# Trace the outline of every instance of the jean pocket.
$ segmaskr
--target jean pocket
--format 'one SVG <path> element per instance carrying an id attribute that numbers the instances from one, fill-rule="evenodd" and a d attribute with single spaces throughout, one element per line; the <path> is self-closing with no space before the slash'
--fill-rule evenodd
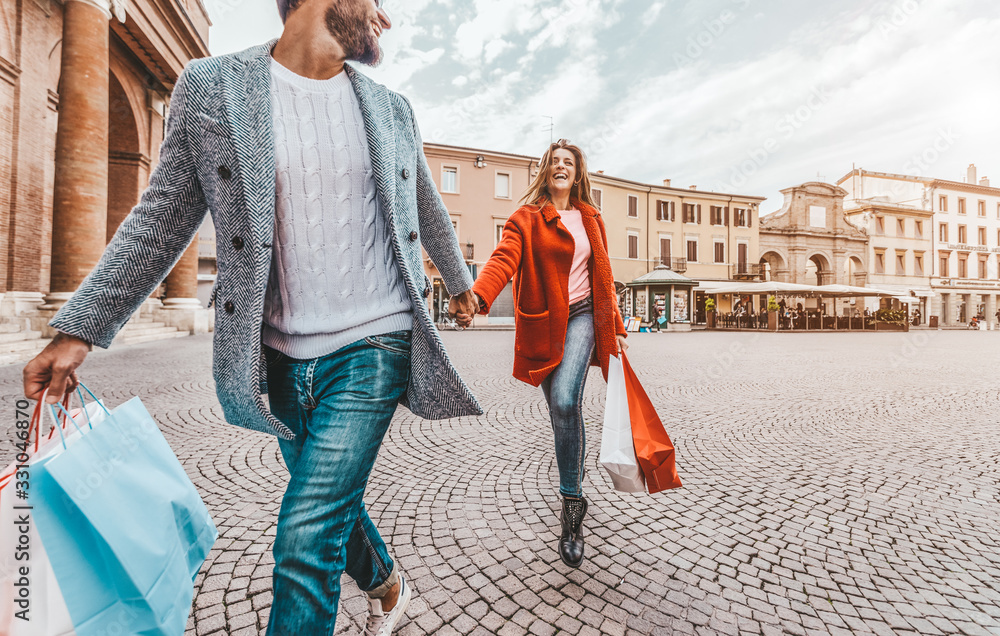
<path id="1" fill-rule="evenodd" d="M 397 331 L 395 332 L 365 337 L 365 342 L 371 346 L 380 349 L 402 356 L 409 357 L 411 348 L 411 331 Z"/>

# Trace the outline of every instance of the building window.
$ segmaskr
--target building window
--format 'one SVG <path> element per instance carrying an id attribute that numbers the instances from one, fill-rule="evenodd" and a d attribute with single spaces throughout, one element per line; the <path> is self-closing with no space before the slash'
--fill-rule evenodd
<path id="1" fill-rule="evenodd" d="M 997 206 L 997 219 L 1000 220 L 1000 203 L 998 203 Z"/>
<path id="2" fill-rule="evenodd" d="M 945 243 L 949 242 L 948 224 L 944 223 L 939 223 L 939 241 Z"/>
<path id="3" fill-rule="evenodd" d="M 914 259 L 914 274 L 918 276 L 924 275 L 923 258 L 923 254 L 915 254 Z"/>
<path id="4" fill-rule="evenodd" d="M 592 188 L 591 195 L 593 201 L 598 210 L 602 210 L 602 190 L 597 188 Z"/>
<path id="5" fill-rule="evenodd" d="M 743 208 L 734 208 L 733 211 L 734 226 L 739 227 L 748 227 L 747 222 L 747 210 Z"/>
<path id="6" fill-rule="evenodd" d="M 718 241 L 714 243 L 714 262 L 718 264 L 725 263 L 725 243 Z"/>
<path id="7" fill-rule="evenodd" d="M 964 279 L 968 277 L 967 255 L 962 255 L 960 254 L 958 258 L 958 277 Z"/>
<path id="8" fill-rule="evenodd" d="M 883 236 L 885 233 L 885 221 L 884 217 L 876 216 L 875 219 L 875 234 L 878 236 Z"/>
<path id="9" fill-rule="evenodd" d="M 660 263 L 667 266 L 671 266 L 671 238 L 659 238 L 660 252 Z"/>
<path id="10" fill-rule="evenodd" d="M 984 280 L 988 278 L 988 270 L 987 272 L 988 264 L 988 257 L 981 257 L 979 261 L 979 278 Z"/>
<path id="11" fill-rule="evenodd" d="M 944 277 L 949 277 L 949 266 L 950 254 L 942 253 L 939 257 L 939 276 Z"/>
<path id="12" fill-rule="evenodd" d="M 901 218 L 897 220 L 897 237 L 905 237 L 905 219 Z"/>
<path id="13" fill-rule="evenodd" d="M 459 219 L 451 215 L 450 219 L 456 236 L 458 236 L 459 232 Z"/>
<path id="14" fill-rule="evenodd" d="M 628 197 L 628 217 L 638 218 L 638 197 L 630 195 Z"/>
<path id="15" fill-rule="evenodd" d="M 885 274 L 885 252 L 875 252 L 875 274 Z"/>
<path id="16" fill-rule="evenodd" d="M 979 217 L 986 217 L 986 201 L 982 200 L 979 200 L 977 206 L 977 212 Z"/>
<path id="17" fill-rule="evenodd" d="M 915 230 L 915 234 L 916 238 L 921 239 L 923 238 L 923 220 L 916 220 L 914 223 Z"/>
<path id="18" fill-rule="evenodd" d="M 456 194 L 458 193 L 458 167 L 452 166 L 442 166 L 442 175 L 441 192 Z"/>
<path id="19" fill-rule="evenodd" d="M 963 225 L 958 225 L 958 244 L 967 244 L 967 226 Z"/>
<path id="20" fill-rule="evenodd" d="M 628 245 L 628 259 L 638 259 L 638 238 L 639 238 L 637 234 L 630 233 L 627 237 Z"/>
<path id="21" fill-rule="evenodd" d="M 501 242 L 505 223 L 499 221 L 495 223 L 495 248 Z"/>
<path id="22" fill-rule="evenodd" d="M 987 227 L 978 227 L 978 244 L 981 246 L 987 246 Z"/>
<path id="23" fill-rule="evenodd" d="M 697 239 L 687 239 L 687 261 L 690 263 L 698 263 L 698 243 Z"/>
<path id="24" fill-rule="evenodd" d="M 962 215 L 966 214 L 966 199 L 962 198 L 958 198 L 958 214 Z"/>
<path id="25" fill-rule="evenodd" d="M 897 250 L 896 257 L 896 272 L 895 272 L 897 276 L 906 276 L 905 257 L 905 252 L 898 252 Z"/>
<path id="26" fill-rule="evenodd" d="M 495 197 L 501 199 L 511 199 L 511 175 L 508 173 L 503 173 L 497 172 L 495 180 Z"/>
<path id="27" fill-rule="evenodd" d="M 698 223 L 697 214 L 697 208 L 701 207 L 694 204 L 683 204 L 683 216 L 682 223 Z"/>
<path id="28" fill-rule="evenodd" d="M 662 221 L 675 221 L 675 203 L 672 201 L 657 201 L 657 220 Z"/>
<path id="29" fill-rule="evenodd" d="M 944 212 L 948 212 L 948 197 L 942 194 L 939 198 L 939 211 Z"/>
<path id="30" fill-rule="evenodd" d="M 723 214 L 725 209 L 721 206 L 710 206 L 710 223 L 713 225 L 718 225 L 720 226 L 724 224 Z"/>

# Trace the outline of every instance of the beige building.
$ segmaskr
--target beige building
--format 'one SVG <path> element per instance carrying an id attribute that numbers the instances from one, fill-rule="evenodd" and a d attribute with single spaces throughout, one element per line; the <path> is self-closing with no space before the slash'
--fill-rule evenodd
<path id="1" fill-rule="evenodd" d="M 867 251 L 867 286 L 882 290 L 897 292 L 899 296 L 910 298 L 907 309 L 912 312 L 919 312 L 920 323 L 925 324 L 932 308 L 934 293 L 931 287 L 931 266 L 930 235 L 933 225 L 933 212 L 904 204 L 859 202 L 859 206 L 846 211 L 847 219 L 853 224 L 866 231 L 869 237 Z"/>
<path id="2" fill-rule="evenodd" d="M 920 265 L 929 277 L 929 291 L 924 292 L 915 285 L 914 294 L 926 293 L 930 300 L 927 312 L 945 325 L 963 324 L 979 313 L 995 324 L 1000 295 L 1000 188 L 992 187 L 988 178 L 979 179 L 974 165 L 970 165 L 965 182 L 869 171 L 856 168 L 837 182 L 848 192 L 844 206 L 862 216 L 869 210 L 876 225 L 882 217 L 883 240 L 872 243 L 885 249 L 885 269 L 894 275 L 900 270 L 909 279 L 918 278 L 916 258 L 923 254 Z M 899 232 L 899 221 L 903 221 L 903 243 L 889 242 L 888 238 Z M 921 237 L 917 238 L 915 224 L 922 220 Z M 873 238 L 880 232 L 877 224 Z M 880 215 L 873 211 L 884 210 Z"/>
<path id="3" fill-rule="evenodd" d="M 599 172 L 591 173 L 592 193 L 602 212 L 608 232 L 609 252 L 616 282 L 626 284 L 662 265 L 697 281 L 752 280 L 759 276 L 757 219 L 759 206 L 764 198 L 699 191 L 696 187 L 674 188 L 668 180 L 658 186 L 612 177 Z M 486 262 L 499 241 L 505 221 L 516 209 L 536 170 L 539 158 L 436 144 L 425 144 L 425 152 L 433 176 L 451 217 L 473 275 Z M 427 260 L 427 274 L 434 283 L 433 314 L 439 319 L 446 295 L 437 272 Z M 508 292 L 496 305 L 488 320 L 492 323 L 512 322 L 513 306 Z M 647 302 L 644 291 L 636 291 L 625 304 L 626 313 L 646 316 Z M 686 317 L 675 311 L 670 320 L 685 324 L 699 314 L 685 308 Z M 698 308 L 701 296 L 690 295 L 686 308 Z"/>

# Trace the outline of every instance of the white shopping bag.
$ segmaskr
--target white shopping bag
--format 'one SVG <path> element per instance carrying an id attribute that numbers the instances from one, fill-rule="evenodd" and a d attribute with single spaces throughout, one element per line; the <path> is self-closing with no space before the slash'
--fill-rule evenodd
<path id="1" fill-rule="evenodd" d="M 84 409 L 72 409 L 73 422 L 60 418 L 58 425 L 50 418 L 54 425 L 46 435 L 38 431 L 40 445 L 37 452 L 33 452 L 26 465 L 14 462 L 0 476 L 0 592 L 4 599 L 0 604 L 0 634 L 7 636 L 75 636 L 75 630 L 64 599 L 31 513 L 31 467 L 33 463 L 59 453 L 105 418 L 105 410 L 96 402 L 92 402 Z M 26 500 L 18 497 L 18 490 L 25 490 L 29 496 Z M 33 442 L 30 450 L 35 451 Z"/>
<path id="2" fill-rule="evenodd" d="M 611 356 L 609 361 L 607 394 L 599 462 L 608 472 L 617 491 L 626 492 L 645 492 L 645 483 L 643 474 L 637 462 L 633 442 L 623 366 L 621 360 L 615 356 Z"/>

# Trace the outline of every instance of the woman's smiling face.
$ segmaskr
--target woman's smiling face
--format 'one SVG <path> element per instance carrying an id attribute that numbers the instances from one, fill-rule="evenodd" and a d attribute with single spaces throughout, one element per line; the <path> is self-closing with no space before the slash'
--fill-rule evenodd
<path id="1" fill-rule="evenodd" d="M 554 197 L 560 194 L 569 194 L 577 177 L 577 169 L 575 156 L 572 152 L 566 149 L 561 148 L 554 151 L 547 179 L 547 184 L 550 195 Z"/>

